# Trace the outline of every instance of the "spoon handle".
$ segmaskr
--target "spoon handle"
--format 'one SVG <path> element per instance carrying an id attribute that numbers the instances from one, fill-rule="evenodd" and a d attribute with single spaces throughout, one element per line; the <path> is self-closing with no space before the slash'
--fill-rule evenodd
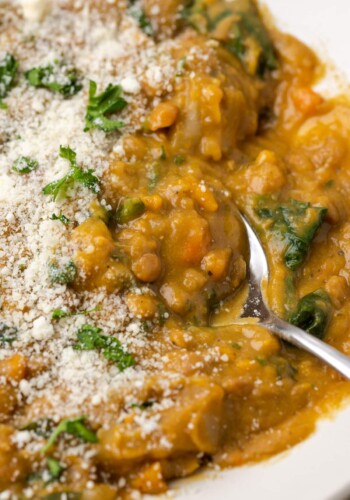
<path id="1" fill-rule="evenodd" d="M 284 321 L 275 316 L 274 316 L 261 323 L 265 327 L 290 343 L 309 352 L 330 365 L 345 377 L 350 380 L 350 357 L 342 353 L 328 344 L 304 331 L 299 328 Z"/>

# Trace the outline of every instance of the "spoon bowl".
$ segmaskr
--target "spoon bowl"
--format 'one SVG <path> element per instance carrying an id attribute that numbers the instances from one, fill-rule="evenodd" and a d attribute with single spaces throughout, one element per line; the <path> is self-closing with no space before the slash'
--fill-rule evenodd
<path id="1" fill-rule="evenodd" d="M 246 230 L 250 249 L 249 271 L 248 275 L 249 283 L 249 289 L 248 296 L 244 305 L 241 317 L 251 317 L 258 318 L 260 324 L 281 338 L 297 347 L 307 351 L 334 368 L 346 378 L 350 380 L 350 358 L 336 349 L 314 336 L 299 328 L 283 320 L 274 314 L 269 307 L 263 293 L 263 284 L 268 282 L 269 276 L 269 268 L 267 258 L 262 245 L 256 233 L 245 216 L 242 214 L 242 220 Z"/>

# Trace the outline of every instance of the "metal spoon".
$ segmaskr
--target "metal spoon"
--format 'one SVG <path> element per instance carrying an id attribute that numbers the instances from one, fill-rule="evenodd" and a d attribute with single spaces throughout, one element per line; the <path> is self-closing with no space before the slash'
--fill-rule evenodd
<path id="1" fill-rule="evenodd" d="M 246 218 L 242 215 L 242 219 L 246 229 L 250 248 L 249 281 L 249 293 L 243 309 L 242 317 L 255 317 L 259 319 L 259 323 L 286 341 L 298 347 L 307 351 L 325 362 L 334 368 L 346 378 L 350 380 L 350 358 L 329 345 L 301 329 L 286 322 L 275 315 L 269 308 L 264 298 L 262 287 L 263 283 L 268 281 L 269 275 L 269 269 L 267 259 L 262 246 L 255 232 L 250 225 Z"/>

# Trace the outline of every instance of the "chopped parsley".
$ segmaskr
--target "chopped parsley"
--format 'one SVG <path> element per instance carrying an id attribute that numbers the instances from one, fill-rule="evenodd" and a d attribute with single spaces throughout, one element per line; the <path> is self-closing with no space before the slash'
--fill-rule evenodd
<path id="1" fill-rule="evenodd" d="M 65 225 L 69 225 L 70 223 L 70 219 L 67 218 L 64 214 L 60 213 L 59 215 L 53 214 L 52 215 L 50 218 L 50 220 L 56 220 L 61 222 Z"/>
<path id="2" fill-rule="evenodd" d="M 37 88 L 45 88 L 61 94 L 65 97 L 69 97 L 78 93 L 82 89 L 82 85 L 79 79 L 79 73 L 76 68 L 69 66 L 61 61 L 55 61 L 54 63 L 44 67 L 33 68 L 25 73 L 25 77 L 30 85 Z"/>
<path id="3" fill-rule="evenodd" d="M 20 429 L 21 431 L 25 430 L 33 432 L 39 436 L 46 438 L 47 438 L 51 435 L 52 429 L 54 426 L 54 421 L 51 419 L 47 419 L 43 418 L 36 421 L 31 422 L 25 426 Z"/>
<path id="4" fill-rule="evenodd" d="M 129 13 L 132 18 L 136 20 L 140 28 L 146 35 L 151 36 L 154 34 L 153 26 L 143 10 L 136 6 L 132 6 L 129 10 Z"/>
<path id="5" fill-rule="evenodd" d="M 18 64 L 14 57 L 10 53 L 5 53 L 4 57 L 0 61 L 0 108 L 4 109 L 7 107 L 3 100 L 7 95 L 9 91 L 13 85 L 16 78 L 18 68 Z"/>
<path id="6" fill-rule="evenodd" d="M 71 260 L 61 266 L 57 265 L 59 264 L 53 263 L 49 264 L 49 278 L 52 284 L 66 285 L 73 282 L 77 275 L 77 268 Z"/>
<path id="7" fill-rule="evenodd" d="M 52 312 L 52 316 L 51 316 L 53 320 L 58 320 L 62 318 L 69 317 L 72 315 L 72 314 L 61 309 L 56 309 Z"/>
<path id="8" fill-rule="evenodd" d="M 108 360 L 114 362 L 118 367 L 120 371 L 124 371 L 125 369 L 134 365 L 135 363 L 133 356 L 124 350 L 121 343 L 116 337 L 101 335 L 102 329 L 91 325 L 85 324 L 77 331 L 78 343 L 73 345 L 73 349 L 78 350 L 97 350 L 102 351 L 103 356 Z"/>
<path id="9" fill-rule="evenodd" d="M 99 306 L 95 308 L 90 310 L 84 311 L 80 311 L 74 312 L 66 311 L 62 309 L 55 309 L 52 313 L 52 319 L 54 320 L 58 320 L 63 318 L 81 315 L 87 315 L 93 312 L 100 310 Z"/>
<path id="10" fill-rule="evenodd" d="M 13 165 L 12 170 L 20 174 L 26 174 L 31 172 L 38 168 L 38 162 L 35 160 L 25 156 L 19 156 L 21 157 L 17 158 Z"/>
<path id="11" fill-rule="evenodd" d="M 68 419 L 62 420 L 58 426 L 54 430 L 51 435 L 46 444 L 40 452 L 45 453 L 53 446 L 60 434 L 65 433 L 69 434 L 78 438 L 86 442 L 93 443 L 97 443 L 98 441 L 96 434 L 85 425 L 86 418 L 84 416 L 74 419 Z"/>
<path id="12" fill-rule="evenodd" d="M 96 194 L 99 192 L 99 179 L 93 174 L 94 170 L 90 169 L 84 171 L 76 162 L 76 154 L 69 146 L 67 147 L 60 146 L 60 157 L 69 161 L 71 167 L 67 174 L 62 178 L 47 185 L 43 189 L 43 194 L 48 195 L 52 195 L 53 200 L 55 200 L 60 196 L 65 196 L 69 187 L 70 187 L 76 182 L 81 184 Z"/>
<path id="13" fill-rule="evenodd" d="M 155 402 L 155 401 L 150 400 L 142 403 L 135 403 L 131 404 L 130 408 L 137 408 L 141 410 L 144 410 L 149 408 L 153 406 Z"/>
<path id="14" fill-rule="evenodd" d="M 17 328 L 9 326 L 4 323 L 0 322 L 0 346 L 6 344 L 10 344 L 16 340 L 18 331 Z"/>
<path id="15" fill-rule="evenodd" d="M 47 467 L 51 476 L 53 480 L 55 480 L 59 479 L 61 475 L 64 470 L 64 466 L 56 459 L 52 457 L 48 457 L 47 462 Z"/>
<path id="16" fill-rule="evenodd" d="M 95 81 L 90 81 L 89 94 L 89 98 L 85 120 L 85 125 L 84 132 L 96 128 L 107 133 L 118 130 L 124 126 L 124 122 L 122 121 L 109 118 L 109 115 L 117 113 L 123 110 L 127 105 L 127 101 L 121 96 L 122 92 L 122 87 L 118 85 L 109 84 L 105 90 L 96 96 L 97 89 L 97 85 Z"/>

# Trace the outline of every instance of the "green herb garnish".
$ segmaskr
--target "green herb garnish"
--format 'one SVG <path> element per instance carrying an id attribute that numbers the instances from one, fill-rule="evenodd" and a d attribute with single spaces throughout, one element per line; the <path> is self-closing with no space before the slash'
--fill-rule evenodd
<path id="1" fill-rule="evenodd" d="M 4 323 L 0 322 L 0 345 L 9 344 L 13 343 L 17 338 L 18 332 L 17 328 L 9 326 Z"/>
<path id="2" fill-rule="evenodd" d="M 85 424 L 86 417 L 82 416 L 75 419 L 66 419 L 60 422 L 60 424 L 55 428 L 46 444 L 40 452 L 45 453 L 53 446 L 60 434 L 65 433 L 69 434 L 81 439 L 86 442 L 91 443 L 97 443 L 98 441 L 96 434 L 88 428 Z"/>
<path id="3" fill-rule="evenodd" d="M 47 462 L 47 466 L 50 474 L 53 480 L 55 480 L 59 479 L 61 475 L 64 470 L 64 466 L 56 459 L 52 457 L 48 457 Z"/>
<path id="4" fill-rule="evenodd" d="M 120 204 L 117 210 L 115 215 L 115 219 L 118 224 L 125 224 L 141 216 L 145 211 L 145 206 L 140 198 L 125 198 Z"/>
<path id="5" fill-rule="evenodd" d="M 142 403 L 134 403 L 129 406 L 132 408 L 137 408 L 141 410 L 144 410 L 149 408 L 153 406 L 155 402 L 155 401 L 150 400 Z"/>
<path id="6" fill-rule="evenodd" d="M 296 310 L 290 317 L 290 322 L 294 325 L 321 339 L 324 337 L 327 327 L 329 323 L 332 311 L 329 295 L 324 289 L 321 288 L 303 297 L 298 303 Z"/>
<path id="7" fill-rule="evenodd" d="M 67 218 L 64 214 L 60 213 L 59 215 L 53 214 L 52 215 L 50 218 L 50 220 L 56 220 L 61 222 L 65 225 L 69 225 L 70 223 L 70 219 Z"/>
<path id="8" fill-rule="evenodd" d="M 71 67 L 61 61 L 59 61 L 44 67 L 33 68 L 25 73 L 25 77 L 30 85 L 37 88 L 45 88 L 61 94 L 65 97 L 69 97 L 78 93 L 82 89 L 82 85 L 79 79 L 79 73 L 76 68 Z"/>
<path id="9" fill-rule="evenodd" d="M 270 36 L 262 20 L 258 10 L 255 4 L 252 0 L 220 0 L 210 4 L 204 0 L 193 0 L 190 5 L 184 8 L 182 12 L 182 17 L 193 27 L 201 33 L 205 33 L 214 38 L 217 37 L 216 31 L 221 21 L 227 18 L 231 18 L 231 25 L 223 39 L 221 35 L 218 39 L 227 50 L 236 56 L 242 63 L 248 73 L 263 77 L 267 71 L 275 70 L 278 66 L 277 56 Z"/>
<path id="10" fill-rule="evenodd" d="M 69 317 L 71 316 L 71 313 L 65 311 L 61 309 L 56 309 L 52 312 L 52 316 L 51 316 L 53 320 L 58 320 L 62 318 Z"/>
<path id="11" fill-rule="evenodd" d="M 0 108 L 4 109 L 7 107 L 3 100 L 7 95 L 9 91 L 12 87 L 16 78 L 18 68 L 18 64 L 14 57 L 10 53 L 5 53 L 4 57 L 0 61 Z"/>
<path id="12" fill-rule="evenodd" d="M 77 331 L 78 343 L 73 345 L 73 349 L 78 350 L 100 350 L 105 358 L 116 363 L 120 371 L 124 371 L 125 369 L 134 365 L 135 363 L 133 356 L 124 350 L 120 341 L 114 337 L 101 335 L 102 329 L 89 325 L 84 325 Z"/>
<path id="13" fill-rule="evenodd" d="M 135 6 L 132 6 L 128 11 L 131 17 L 136 20 L 138 24 L 141 29 L 146 35 L 151 36 L 155 33 L 154 32 L 152 25 L 150 21 L 143 10 Z"/>
<path id="14" fill-rule="evenodd" d="M 81 184 L 96 194 L 100 191 L 99 183 L 99 179 L 93 174 L 94 170 L 90 169 L 86 170 L 82 170 L 80 166 L 77 165 L 76 160 L 76 153 L 69 147 L 60 146 L 60 157 L 69 161 L 70 163 L 70 171 L 62 178 L 47 185 L 43 189 L 43 194 L 48 195 L 52 195 L 53 200 L 56 200 L 58 196 L 65 196 L 68 189 L 70 187 L 76 182 Z"/>
<path id="15" fill-rule="evenodd" d="M 74 261 L 68 261 L 65 265 L 60 266 L 55 263 L 49 264 L 49 278 L 52 284 L 66 285 L 73 282 L 77 275 L 77 268 L 73 262 Z"/>
<path id="16" fill-rule="evenodd" d="M 95 308 L 90 310 L 85 311 L 81 311 L 75 312 L 65 311 L 62 309 L 55 309 L 52 313 L 52 319 L 54 320 L 58 320 L 63 318 L 81 315 L 87 315 L 93 312 L 100 310 L 99 306 Z"/>
<path id="17" fill-rule="evenodd" d="M 122 87 L 119 85 L 115 85 L 109 84 L 105 90 L 100 94 L 96 96 L 97 89 L 97 85 L 94 81 L 90 81 L 89 94 L 89 98 L 85 120 L 85 126 L 84 131 L 88 131 L 95 128 L 99 129 L 107 133 L 120 129 L 124 126 L 124 122 L 108 118 L 109 115 L 122 111 L 127 105 L 127 101 L 121 96 L 122 92 Z"/>
<path id="18" fill-rule="evenodd" d="M 271 219 L 272 223 L 270 228 L 284 244 L 284 260 L 288 268 L 294 271 L 299 267 L 305 258 L 311 243 L 324 219 L 327 209 L 318 207 L 312 207 L 309 203 L 305 203 L 291 199 L 288 203 L 271 208 L 261 208 L 257 210 L 258 215 L 264 219 Z"/>
<path id="19" fill-rule="evenodd" d="M 15 160 L 12 170 L 20 174 L 26 174 L 31 172 L 38 168 L 38 163 L 37 161 L 25 156 L 21 156 Z"/>

